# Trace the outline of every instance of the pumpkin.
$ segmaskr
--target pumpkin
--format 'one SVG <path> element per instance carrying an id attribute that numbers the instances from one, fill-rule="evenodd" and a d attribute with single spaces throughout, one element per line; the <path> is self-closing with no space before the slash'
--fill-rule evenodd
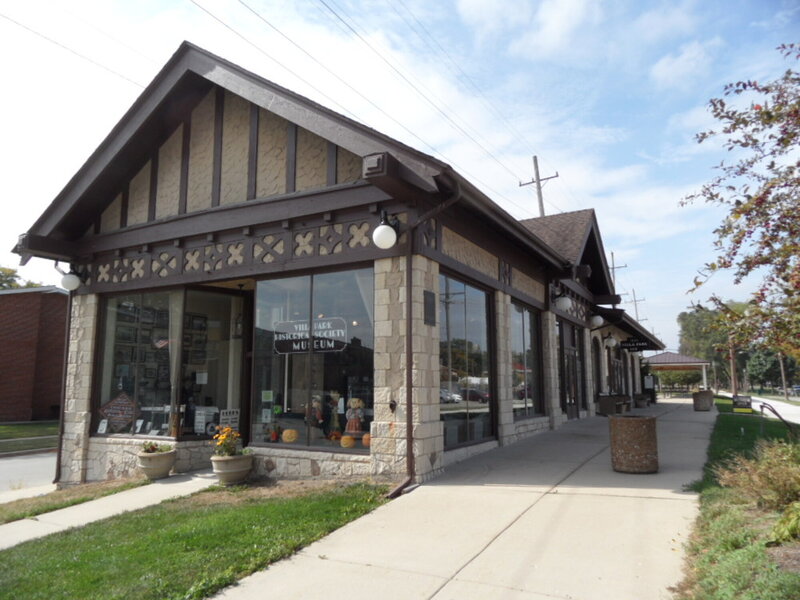
<path id="1" fill-rule="evenodd" d="M 351 436 L 343 436 L 340 443 L 342 448 L 353 448 L 355 445 L 355 438 Z"/>
<path id="2" fill-rule="evenodd" d="M 294 429 L 287 429 L 282 433 L 282 438 L 283 442 L 287 443 L 291 443 L 297 441 L 298 437 L 298 431 Z"/>
<path id="3" fill-rule="evenodd" d="M 362 443 L 364 447 L 370 447 L 371 437 L 372 436 L 368 433 L 362 437 Z"/>

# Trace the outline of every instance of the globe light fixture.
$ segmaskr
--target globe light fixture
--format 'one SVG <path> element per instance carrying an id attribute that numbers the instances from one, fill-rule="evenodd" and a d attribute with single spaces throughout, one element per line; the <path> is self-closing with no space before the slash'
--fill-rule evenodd
<path id="1" fill-rule="evenodd" d="M 608 348 L 613 348 L 617 346 L 618 342 L 610 333 L 608 336 L 604 338 L 604 346 Z"/>
<path id="2" fill-rule="evenodd" d="M 564 295 L 557 296 L 554 301 L 554 304 L 557 309 L 562 312 L 568 312 L 572 307 L 572 300 L 568 296 Z"/>
<path id="3" fill-rule="evenodd" d="M 61 282 L 61 287 L 71 292 L 77 290 L 81 284 L 81 280 L 79 276 L 73 272 L 69 272 L 62 277 Z"/>
<path id="4" fill-rule="evenodd" d="M 595 329 L 600 327 L 604 324 L 604 320 L 602 316 L 598 315 L 593 315 L 590 319 L 590 324 L 591 328 Z"/>
<path id="5" fill-rule="evenodd" d="M 380 249 L 387 250 L 393 247 L 397 243 L 396 219 L 394 219 L 394 223 L 390 221 L 385 210 L 382 210 L 380 223 L 374 230 L 372 234 L 373 243 Z"/>

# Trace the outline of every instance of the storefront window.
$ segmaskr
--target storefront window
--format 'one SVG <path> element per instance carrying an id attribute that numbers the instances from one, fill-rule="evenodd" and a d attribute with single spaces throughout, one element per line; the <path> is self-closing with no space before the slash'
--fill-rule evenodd
<path id="1" fill-rule="evenodd" d="M 252 442 L 273 442 L 350 451 L 364 451 L 370 444 L 369 428 L 373 417 L 373 320 L 374 295 L 373 272 L 371 268 L 340 272 L 285 278 L 258 282 L 256 294 L 256 316 L 253 385 Z"/>
<path id="2" fill-rule="evenodd" d="M 539 312 L 532 309 L 512 302 L 511 314 L 512 374 L 513 413 L 515 420 L 544 414 L 541 369 L 541 342 Z"/>
<path id="3" fill-rule="evenodd" d="M 465 443 L 488 439 L 493 436 L 493 421 L 490 372 L 491 359 L 488 341 L 488 296 L 486 292 L 445 275 L 440 275 L 439 313 L 440 337 L 440 417 L 444 424 L 444 444 L 446 448 Z"/>
<path id="4" fill-rule="evenodd" d="M 197 290 L 187 290 L 183 318 L 180 407 L 183 414 L 182 434 L 207 436 L 215 434 L 217 425 L 229 425 L 240 429 L 240 406 L 243 351 L 242 297 L 230 294 Z"/>
<path id="5" fill-rule="evenodd" d="M 95 432 L 102 434 L 124 433 L 131 434 L 176 436 L 180 420 L 173 374 L 177 372 L 180 349 L 179 345 L 182 299 L 182 292 L 159 292 L 111 297 L 105 303 L 105 333 L 102 343 L 102 361 L 98 412 Z"/>

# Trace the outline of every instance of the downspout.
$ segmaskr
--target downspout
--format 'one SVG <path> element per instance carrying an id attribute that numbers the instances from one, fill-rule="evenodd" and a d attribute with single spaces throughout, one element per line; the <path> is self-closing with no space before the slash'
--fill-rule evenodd
<path id="1" fill-rule="evenodd" d="M 64 421 L 66 398 L 66 383 L 68 367 L 70 329 L 73 300 L 73 292 L 69 292 L 66 318 L 65 323 L 65 346 L 62 361 L 62 373 L 60 397 L 59 436 L 58 440 L 56 468 L 53 483 L 59 484 L 61 477 L 61 468 L 62 448 L 64 433 Z"/>
<path id="2" fill-rule="evenodd" d="M 413 366 L 412 319 L 413 315 L 412 306 L 412 272 L 413 242 L 416 229 L 422 224 L 457 202 L 462 198 L 461 185 L 454 180 L 454 190 L 448 198 L 442 203 L 422 215 L 410 225 L 407 231 L 406 262 L 406 332 L 406 397 L 405 401 L 406 417 L 406 441 L 407 451 L 406 455 L 407 475 L 403 482 L 387 494 L 387 498 L 395 498 L 404 492 L 415 481 L 415 460 L 413 448 L 413 396 L 412 389 L 413 379 L 412 372 Z"/>

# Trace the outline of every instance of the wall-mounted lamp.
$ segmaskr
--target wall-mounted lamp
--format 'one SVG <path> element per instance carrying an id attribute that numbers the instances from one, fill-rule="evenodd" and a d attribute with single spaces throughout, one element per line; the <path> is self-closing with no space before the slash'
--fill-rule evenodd
<path id="1" fill-rule="evenodd" d="M 61 283 L 61 287 L 71 292 L 77 290 L 86 279 L 86 275 L 77 270 L 73 265 L 70 265 L 70 272 L 66 272 L 58 266 L 58 260 L 53 267 L 62 275 Z"/>
<path id="2" fill-rule="evenodd" d="M 397 231 L 398 221 L 396 217 L 388 217 L 387 212 L 382 210 L 379 224 L 374 230 L 372 234 L 373 243 L 380 249 L 387 250 L 393 247 L 396 243 L 398 238 Z"/>
<path id="3" fill-rule="evenodd" d="M 599 315 L 594 315 L 590 318 L 589 322 L 592 329 L 596 329 L 602 326 L 605 322 L 603 317 Z"/>
<path id="4" fill-rule="evenodd" d="M 610 333 L 608 335 L 603 338 L 603 343 L 606 348 L 613 348 L 617 346 L 618 342 Z"/>
<path id="5" fill-rule="evenodd" d="M 553 302 L 556 309 L 562 312 L 569 312 L 573 305 L 572 300 L 566 295 L 563 294 L 556 297 Z"/>

